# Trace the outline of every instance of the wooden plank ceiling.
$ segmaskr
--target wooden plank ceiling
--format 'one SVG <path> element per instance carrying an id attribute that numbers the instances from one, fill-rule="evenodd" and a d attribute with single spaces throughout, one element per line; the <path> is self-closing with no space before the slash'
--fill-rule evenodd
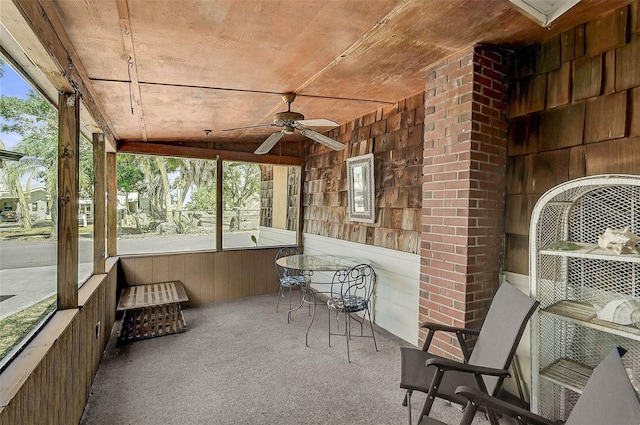
<path id="1" fill-rule="evenodd" d="M 225 129 L 271 123 L 274 112 L 287 110 L 280 96 L 290 91 L 298 95 L 291 109 L 303 113 L 306 118 L 329 118 L 343 124 L 423 90 L 425 82 L 425 70 L 432 64 L 459 50 L 477 43 L 490 43 L 510 48 L 540 41 L 629 2 L 622 0 L 584 0 L 556 21 L 551 29 L 541 27 L 523 15 L 505 0 L 441 0 L 229 1 L 161 0 L 157 1 L 106 0 L 96 1 L 71 0 L 39 1 L 59 33 L 63 31 L 86 73 L 85 84 L 91 86 L 99 108 L 115 138 L 121 142 L 162 142 L 250 152 L 279 127 L 231 131 Z M 307 139 L 297 133 L 283 137 L 280 143 L 298 146 L 298 141 Z"/>

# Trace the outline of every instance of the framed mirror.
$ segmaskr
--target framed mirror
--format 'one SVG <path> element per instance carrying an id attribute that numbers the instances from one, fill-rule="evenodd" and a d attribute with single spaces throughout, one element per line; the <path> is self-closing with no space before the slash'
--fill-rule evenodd
<path id="1" fill-rule="evenodd" d="M 374 171 L 374 154 L 367 154 L 360 156 L 347 159 L 348 199 L 348 213 L 350 221 L 357 221 L 371 223 L 375 223 L 375 204 Z"/>

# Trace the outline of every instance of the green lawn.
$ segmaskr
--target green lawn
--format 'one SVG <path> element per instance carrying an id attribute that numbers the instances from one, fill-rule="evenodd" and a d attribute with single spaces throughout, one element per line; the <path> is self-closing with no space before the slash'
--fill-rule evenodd
<path id="1" fill-rule="evenodd" d="M 19 240 L 25 241 L 49 239 L 51 232 L 51 225 L 34 225 L 34 227 L 28 232 L 17 226 L 0 228 L 0 238 Z M 93 234 L 93 225 L 89 225 L 86 227 L 79 226 L 79 234 Z"/>
<path id="2" fill-rule="evenodd" d="M 56 295 L 52 296 L 32 306 L 0 320 L 0 360 L 4 358 L 11 350 L 15 346 L 38 324 L 51 312 L 56 308 Z"/>

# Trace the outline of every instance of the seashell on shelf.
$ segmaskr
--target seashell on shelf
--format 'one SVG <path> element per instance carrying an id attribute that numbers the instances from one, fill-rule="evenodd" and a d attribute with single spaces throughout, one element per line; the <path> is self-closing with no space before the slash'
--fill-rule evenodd
<path id="1" fill-rule="evenodd" d="M 603 249 L 614 252 L 618 254 L 640 254 L 636 246 L 640 241 L 640 237 L 637 236 L 630 231 L 628 226 L 623 229 L 621 230 L 607 228 L 603 234 L 598 239 L 598 245 Z"/>
<path id="2" fill-rule="evenodd" d="M 601 310 L 597 313 L 598 320 L 599 319 L 623 325 L 630 325 L 640 323 L 640 302 L 635 300 L 619 299 L 610 302 Z"/>

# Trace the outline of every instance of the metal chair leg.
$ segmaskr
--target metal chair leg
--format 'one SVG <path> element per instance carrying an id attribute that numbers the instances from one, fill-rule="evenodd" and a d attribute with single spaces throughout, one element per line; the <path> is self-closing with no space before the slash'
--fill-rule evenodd
<path id="1" fill-rule="evenodd" d="M 418 420 L 421 421 L 424 416 L 428 416 L 430 413 L 439 388 L 444 375 L 444 370 L 439 368 L 438 367 L 431 383 L 427 396 Z"/>
<path id="2" fill-rule="evenodd" d="M 331 310 L 329 310 L 329 346 L 331 346 L 330 343 L 330 336 L 332 335 L 336 336 L 341 334 L 335 334 L 331 333 L 330 326 L 331 328 Z M 335 309 L 336 322 L 339 330 L 339 319 L 341 312 L 342 311 L 336 310 Z"/>
<path id="3" fill-rule="evenodd" d="M 403 404 L 403 405 L 407 406 L 408 410 L 408 419 L 409 425 L 412 425 L 412 421 L 411 402 L 411 395 L 412 391 L 408 390 L 407 390 Z"/>
<path id="4" fill-rule="evenodd" d="M 369 316 L 369 320 L 371 329 L 372 335 L 374 341 L 374 345 L 377 353 L 379 351 L 377 345 L 373 328 L 373 324 L 371 314 L 369 310 L 368 309 L 366 310 Z"/>
<path id="5" fill-rule="evenodd" d="M 328 314 L 328 344 L 330 348 L 331 346 L 331 309 L 329 309 Z"/>
<path id="6" fill-rule="evenodd" d="M 349 341 L 351 336 L 350 327 L 350 314 L 347 312 L 345 312 L 345 330 L 347 351 L 348 359 L 349 364 L 350 362 L 350 356 Z"/>
<path id="7" fill-rule="evenodd" d="M 277 305 L 276 308 L 276 314 L 278 311 L 280 299 L 283 295 L 283 289 L 282 285 L 280 285 L 278 295 Z"/>
<path id="8" fill-rule="evenodd" d="M 287 323 L 290 323 L 291 317 L 292 308 L 291 295 L 292 297 L 291 291 L 292 289 L 290 285 L 289 287 L 289 309 L 287 319 Z"/>
<path id="9" fill-rule="evenodd" d="M 308 340 L 309 332 L 314 321 L 316 313 L 317 306 L 317 302 L 316 297 L 314 292 L 310 292 L 311 299 L 309 301 L 309 306 L 311 306 L 311 300 L 312 298 L 313 308 L 313 313 L 305 334 L 305 344 L 308 348 Z"/>

